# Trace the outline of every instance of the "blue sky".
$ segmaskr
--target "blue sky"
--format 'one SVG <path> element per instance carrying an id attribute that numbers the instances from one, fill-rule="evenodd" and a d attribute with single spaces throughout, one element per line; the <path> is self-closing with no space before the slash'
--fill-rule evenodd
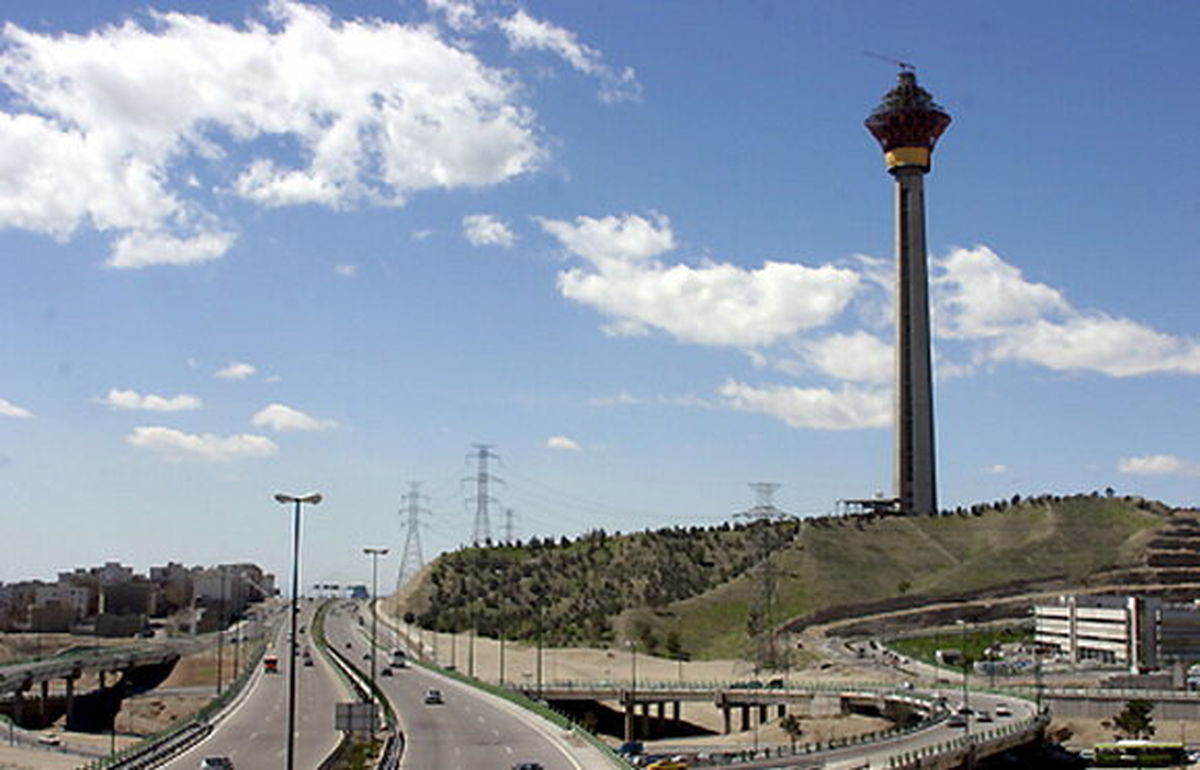
<path id="1" fill-rule="evenodd" d="M 395 574 L 404 540 L 401 496 L 415 480 L 428 497 L 421 538 L 426 556 L 468 541 L 473 526 L 471 445 L 487 442 L 500 457 L 491 526 L 498 536 L 510 507 L 517 537 L 721 522 L 754 502 L 748 482 L 779 482 L 776 504 L 799 515 L 831 512 L 837 499 L 890 492 L 891 183 L 862 120 L 894 82 L 896 68 L 864 50 L 915 62 L 920 80 L 955 119 L 938 146 L 926 188 L 936 336 L 938 468 L 943 507 L 1023 494 L 1105 489 L 1195 506 L 1200 468 L 1197 408 L 1200 203 L 1194 42 L 1200 7 L 1190 3 L 958 3 L 498 2 L 159 2 L 9 2 L 0 47 L 0 320 L 0 501 L 6 545 L 0 580 L 53 576 L 59 569 L 116 559 L 135 565 L 251 560 L 287 574 L 290 518 L 271 493 L 321 490 L 327 500 L 305 516 L 305 583 L 368 577 L 364 545 L 391 546 L 383 574 Z"/>

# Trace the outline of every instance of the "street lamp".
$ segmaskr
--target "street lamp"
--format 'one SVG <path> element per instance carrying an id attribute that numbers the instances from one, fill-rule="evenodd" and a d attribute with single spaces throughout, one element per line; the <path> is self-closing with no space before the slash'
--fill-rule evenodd
<path id="1" fill-rule="evenodd" d="M 388 553 L 388 548 L 364 547 L 363 553 L 372 557 L 372 582 L 371 605 L 372 622 L 371 633 L 370 679 L 373 698 L 376 685 L 376 651 L 377 615 L 377 572 L 378 558 Z"/>
<path id="2" fill-rule="evenodd" d="M 636 710 L 637 706 L 636 695 L 637 682 L 636 661 L 637 644 L 636 640 L 626 640 L 625 644 L 628 646 L 631 652 L 631 660 L 630 710 L 627 714 L 627 718 L 630 718 L 629 725 L 629 736 L 627 740 L 636 740 L 637 734 L 637 719 Z"/>
<path id="3" fill-rule="evenodd" d="M 286 754 L 285 770 L 294 770 L 295 714 L 296 692 L 297 625 L 299 578 L 299 556 L 301 509 L 302 504 L 317 505 L 323 500 L 321 494 L 313 492 L 303 496 L 294 496 L 276 492 L 273 499 L 282 504 L 294 504 L 291 593 L 290 614 L 289 660 L 287 664 L 289 673 Z"/>
<path id="4" fill-rule="evenodd" d="M 966 635 L 967 621 L 964 619 L 957 619 L 956 622 L 961 628 L 960 656 L 962 667 L 962 706 L 964 713 L 965 729 L 965 733 L 969 738 L 971 715 L 968 698 L 968 660 L 966 652 Z"/>

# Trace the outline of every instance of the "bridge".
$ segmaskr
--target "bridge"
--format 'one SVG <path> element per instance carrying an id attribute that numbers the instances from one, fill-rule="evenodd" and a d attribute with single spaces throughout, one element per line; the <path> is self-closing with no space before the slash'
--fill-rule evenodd
<path id="1" fill-rule="evenodd" d="M 9 714 L 15 722 L 24 726 L 43 727 L 65 714 L 68 729 L 89 732 L 108 730 L 124 696 L 152 689 L 165 680 L 181 657 L 203 650 L 218 643 L 216 634 L 143 643 L 80 649 L 52 657 L 0 666 L 0 712 Z M 79 682 L 87 674 L 95 674 L 98 680 L 98 688 L 87 692 L 77 692 Z M 51 684 L 58 681 L 64 682 L 60 693 L 51 693 Z M 255 637 L 262 632 L 253 624 L 247 635 Z M 36 685 L 40 691 L 33 699 L 26 696 Z"/>
<path id="2" fill-rule="evenodd" d="M 736 714 L 742 731 L 790 712 L 805 716 L 828 716 L 847 713 L 875 714 L 892 720 L 896 726 L 880 732 L 836 741 L 798 744 L 759 750 L 764 767 L 776 767 L 781 756 L 820 755 L 822 761 L 840 764 L 839 759 L 849 762 L 848 768 L 869 760 L 872 767 L 948 769 L 968 766 L 981 759 L 1018 747 L 1040 742 L 1050 718 L 1025 700 L 972 692 L 971 701 L 976 708 L 994 709 L 994 704 L 1005 700 L 1015 713 L 1013 718 L 990 724 L 981 723 L 965 729 L 947 725 L 948 698 L 959 694 L 914 691 L 880 683 L 827 683 L 793 684 L 783 687 L 751 687 L 726 684 L 694 684 L 675 682 L 610 683 L 561 681 L 544 684 L 540 689 L 522 688 L 529 697 L 560 703 L 587 701 L 618 703 L 624 713 L 625 740 L 631 740 L 669 733 L 670 723 L 679 724 L 681 702 L 710 703 L 722 713 L 725 734 L 732 733 Z M 743 750 L 733 750 L 740 768 L 759 767 Z M 671 752 L 690 753 L 682 744 Z"/>

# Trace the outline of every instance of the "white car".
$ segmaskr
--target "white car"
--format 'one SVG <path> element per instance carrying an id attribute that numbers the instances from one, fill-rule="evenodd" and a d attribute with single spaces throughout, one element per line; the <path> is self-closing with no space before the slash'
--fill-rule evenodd
<path id="1" fill-rule="evenodd" d="M 1011 708 L 1005 703 L 997 703 L 995 707 L 994 712 L 997 717 L 1007 717 L 1012 716 Z"/>

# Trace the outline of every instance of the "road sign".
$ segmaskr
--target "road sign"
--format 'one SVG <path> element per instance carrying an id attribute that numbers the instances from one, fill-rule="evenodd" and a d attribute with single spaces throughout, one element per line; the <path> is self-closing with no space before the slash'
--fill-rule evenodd
<path id="1" fill-rule="evenodd" d="M 376 703 L 347 702 L 335 704 L 335 729 L 343 731 L 360 732 L 369 732 L 375 729 L 376 723 Z"/>

